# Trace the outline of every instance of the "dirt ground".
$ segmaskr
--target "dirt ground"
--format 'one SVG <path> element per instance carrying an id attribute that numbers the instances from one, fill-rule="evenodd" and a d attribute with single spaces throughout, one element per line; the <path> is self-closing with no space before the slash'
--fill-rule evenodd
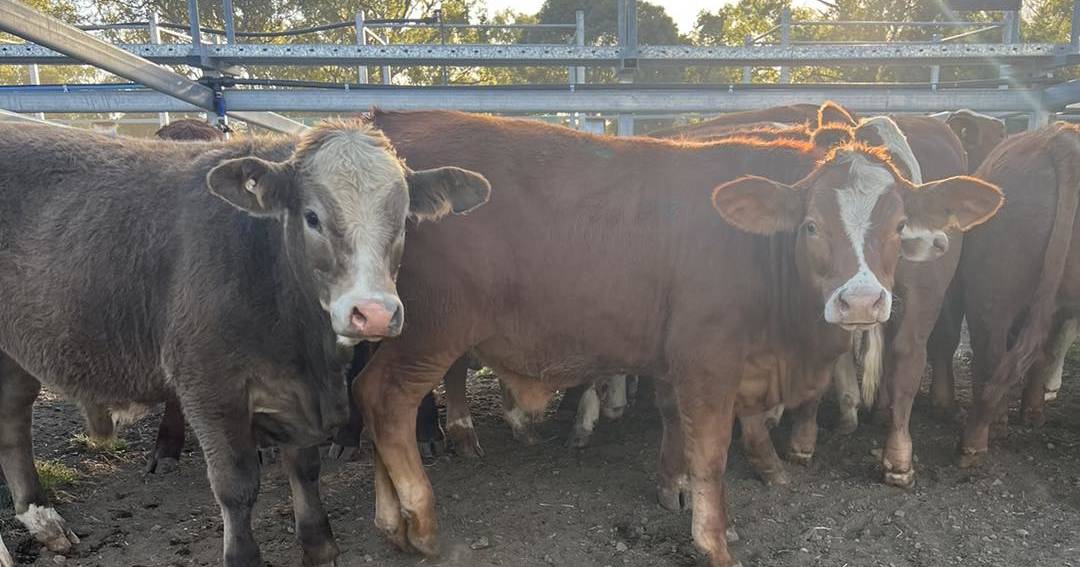
<path id="1" fill-rule="evenodd" d="M 919 469 L 915 489 L 903 491 L 882 485 L 871 450 L 880 445 L 885 430 L 870 423 L 848 438 L 831 434 L 832 408 L 824 408 L 818 451 L 810 467 L 789 466 L 793 482 L 788 487 L 766 488 L 756 481 L 736 442 L 727 475 L 730 508 L 740 539 L 732 548 L 747 566 L 1080 566 L 1080 393 L 1067 376 L 1061 398 L 1049 406 L 1047 426 L 1037 430 L 1012 425 L 1007 438 L 994 444 L 989 464 L 974 471 L 961 471 L 953 464 L 959 424 L 934 421 L 925 396 L 918 401 L 912 424 Z M 621 421 L 601 422 L 589 448 L 571 451 L 561 446 L 570 426 L 566 419 L 546 424 L 546 443 L 528 448 L 516 443 L 497 414 L 497 387 L 491 379 L 471 381 L 471 401 L 486 457 L 475 461 L 444 455 L 428 468 L 437 495 L 443 554 L 435 561 L 398 553 L 378 536 L 373 526 L 372 470 L 367 458 L 326 464 L 322 492 L 343 554 L 339 565 L 548 566 L 684 566 L 699 562 L 690 538 L 690 514 L 664 511 L 653 500 L 660 423 L 655 409 L 640 403 Z M 192 441 L 177 473 L 145 476 L 141 471 L 145 454 L 152 444 L 158 416 L 149 416 L 122 434 L 128 448 L 117 455 L 87 454 L 70 441 L 83 427 L 74 406 L 46 394 L 36 407 L 35 447 L 38 457 L 67 463 L 79 472 L 76 483 L 58 488 L 59 509 L 82 539 L 76 554 L 63 560 L 43 551 L 13 519 L 10 502 L 0 493 L 0 527 L 18 562 L 36 565 L 127 566 L 217 565 L 220 561 L 222 528 L 197 445 Z M 300 552 L 293 536 L 287 481 L 276 465 L 265 469 L 254 528 L 268 566 L 297 565 Z M 779 448 L 786 446 L 786 423 L 773 432 Z M 1070 359 L 1069 374 L 1080 372 L 1080 361 Z"/>

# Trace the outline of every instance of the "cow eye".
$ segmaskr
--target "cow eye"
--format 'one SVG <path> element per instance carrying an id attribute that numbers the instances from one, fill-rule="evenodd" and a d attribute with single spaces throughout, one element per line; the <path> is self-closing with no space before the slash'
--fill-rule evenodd
<path id="1" fill-rule="evenodd" d="M 319 232 L 320 228 L 320 220 L 318 216 L 315 212 L 311 210 L 307 210 L 304 214 L 304 218 L 306 223 L 308 227 Z"/>
<path id="2" fill-rule="evenodd" d="M 903 233 L 907 225 L 907 222 L 908 221 L 904 220 L 899 222 L 896 229 L 898 234 Z"/>
<path id="3" fill-rule="evenodd" d="M 809 220 L 804 223 L 804 230 L 806 234 L 812 236 L 817 235 L 818 231 L 818 227 L 814 221 L 809 221 Z"/>

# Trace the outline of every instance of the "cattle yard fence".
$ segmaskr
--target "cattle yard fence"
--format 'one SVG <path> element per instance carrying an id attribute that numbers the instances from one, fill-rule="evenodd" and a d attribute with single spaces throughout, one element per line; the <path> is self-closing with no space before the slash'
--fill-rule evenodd
<path id="1" fill-rule="evenodd" d="M 586 45 L 584 12 L 578 11 L 572 24 L 478 24 L 446 22 L 440 12 L 420 19 L 369 19 L 359 12 L 352 20 L 277 31 L 238 31 L 231 0 L 221 0 L 222 28 L 201 25 L 197 0 L 188 0 L 188 23 L 162 21 L 153 13 L 144 21 L 71 26 L 34 11 L 14 0 L 0 0 L 0 30 L 24 39 L 24 43 L 0 43 L 0 65 L 28 65 L 31 85 L 0 86 L 0 108 L 42 119 L 44 113 L 158 112 L 164 122 L 168 112 L 204 112 L 225 122 L 227 116 L 278 131 L 298 131 L 305 126 L 280 112 L 333 113 L 366 111 L 374 106 L 390 109 L 448 108 L 497 113 L 564 113 L 614 116 L 620 134 L 632 133 L 634 116 L 729 112 L 775 105 L 831 99 L 860 112 L 925 112 L 961 108 L 999 114 L 1027 114 L 1034 126 L 1080 102 L 1080 81 L 1053 80 L 1055 70 L 1080 64 L 1080 0 L 1073 2 L 1069 44 L 1023 42 L 1018 9 L 1000 11 L 994 20 L 973 22 L 948 14 L 943 21 L 794 21 L 786 8 L 774 27 L 735 46 L 645 45 L 638 43 L 636 0 L 618 0 L 617 28 L 609 45 Z M 926 68 L 926 81 L 917 83 L 793 84 L 790 71 L 801 66 L 895 65 Z M 566 66 L 565 84 L 482 86 L 449 85 L 449 67 Z M 691 66 L 741 68 L 741 79 L 727 84 L 648 84 L 634 81 L 642 69 Z M 325 65 L 356 69 L 355 82 L 333 84 L 248 78 L 245 66 L 293 67 Z M 930 39 L 917 41 L 799 40 L 797 29 L 855 27 L 867 29 L 921 29 L 933 32 Z M 125 84 L 73 85 L 39 85 L 38 65 L 89 64 L 131 81 Z M 975 81 L 941 81 L 941 66 L 989 66 L 998 68 L 997 78 Z M 415 86 L 393 81 L 394 68 L 438 67 L 440 85 Z M 394 43 L 393 36 L 400 30 L 427 30 L 428 43 Z M 614 68 L 617 82 L 586 83 L 587 68 Z M 777 68 L 776 82 L 753 81 L 753 68 Z M 197 81 L 164 65 L 184 66 Z M 378 69 L 379 82 L 370 81 L 373 69 Z M 471 42 L 456 42 L 466 32 Z"/>

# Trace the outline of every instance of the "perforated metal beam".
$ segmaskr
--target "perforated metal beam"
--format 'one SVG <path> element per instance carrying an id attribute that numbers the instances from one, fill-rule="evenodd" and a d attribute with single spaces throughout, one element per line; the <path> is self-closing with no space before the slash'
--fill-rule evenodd
<path id="1" fill-rule="evenodd" d="M 15 0 L 0 0 L 0 29 L 49 49 L 55 50 L 74 61 L 89 64 L 143 85 L 201 109 L 215 110 L 215 95 L 211 89 L 170 70 L 161 67 L 138 55 L 112 45 L 61 21 L 36 11 Z M 284 132 L 292 132 L 303 129 L 303 125 L 282 116 L 248 114 L 246 119 L 261 126 Z"/>
<path id="2" fill-rule="evenodd" d="M 202 53 L 193 53 L 190 44 L 117 45 L 126 52 L 159 64 L 200 64 L 200 55 L 215 65 L 350 65 L 550 66 L 554 65 L 609 66 L 618 64 L 620 51 L 618 46 L 527 45 L 361 45 L 329 44 L 240 44 L 203 46 Z M 641 46 L 636 53 L 639 65 L 783 66 L 884 64 L 925 66 L 932 65 L 1004 64 L 1047 68 L 1080 63 L 1080 54 L 1068 44 L 870 44 L 860 45 L 728 46 L 708 47 L 686 46 Z M 69 55 L 36 45 L 0 44 L 0 64 L 70 64 L 74 61 Z"/>
<path id="3" fill-rule="evenodd" d="M 588 89 L 550 88 L 430 87 L 379 87 L 344 90 L 310 89 L 253 89 L 225 91 L 226 104 L 235 111 L 257 110 L 332 113 L 364 112 L 373 107 L 408 110 L 441 108 L 480 112 L 515 113 L 588 112 L 619 113 L 733 112 L 777 105 L 834 100 L 853 110 L 861 112 L 913 112 L 924 113 L 963 108 L 986 112 L 1029 112 L 1042 106 L 1041 91 L 1020 89 L 914 89 L 855 87 L 833 88 L 770 88 L 739 90 L 692 87 L 650 88 L 627 85 Z M 28 88 L 0 89 L 0 107 L 20 112 L 175 112 L 198 111 L 198 107 L 149 91 L 92 89 L 67 91 Z"/>

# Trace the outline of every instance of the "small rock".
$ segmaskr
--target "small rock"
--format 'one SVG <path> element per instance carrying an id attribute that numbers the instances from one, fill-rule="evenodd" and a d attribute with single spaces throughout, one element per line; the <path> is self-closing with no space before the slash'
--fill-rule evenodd
<path id="1" fill-rule="evenodd" d="M 1028 530 L 1020 528 L 1022 529 L 1016 529 L 1015 534 L 1019 537 L 1027 537 L 1031 534 Z"/>
<path id="2" fill-rule="evenodd" d="M 544 555 L 543 557 L 543 561 L 548 564 L 554 565 L 556 563 L 555 562 L 554 558 L 550 555 Z"/>
<path id="3" fill-rule="evenodd" d="M 65 564 L 67 559 L 66 556 L 61 555 L 57 555 L 53 557 L 53 562 L 57 564 Z"/>
<path id="4" fill-rule="evenodd" d="M 904 518 L 906 514 L 903 510 L 899 509 L 895 511 L 893 515 L 898 518 Z"/>
<path id="5" fill-rule="evenodd" d="M 994 480 L 991 484 L 992 487 L 1002 486 L 1003 482 L 1000 478 Z"/>
<path id="6" fill-rule="evenodd" d="M 363 556 L 363 560 L 368 563 L 373 562 L 373 558 L 371 555 L 367 554 Z"/>
<path id="7" fill-rule="evenodd" d="M 491 544 L 487 537 L 481 537 L 476 540 L 469 545 L 472 550 L 480 550 L 490 548 Z"/>
<path id="8" fill-rule="evenodd" d="M 616 552 L 621 553 L 625 552 L 629 549 L 626 543 L 625 543 L 621 541 L 616 543 L 615 548 L 616 548 Z"/>
<path id="9" fill-rule="evenodd" d="M 1056 447 L 1054 443 L 1047 443 L 1046 445 L 1047 449 L 1052 450 L 1054 450 Z"/>
<path id="10" fill-rule="evenodd" d="M 883 455 L 883 449 L 879 448 L 875 448 L 870 450 L 870 455 L 872 456 L 876 459 L 881 459 Z"/>

